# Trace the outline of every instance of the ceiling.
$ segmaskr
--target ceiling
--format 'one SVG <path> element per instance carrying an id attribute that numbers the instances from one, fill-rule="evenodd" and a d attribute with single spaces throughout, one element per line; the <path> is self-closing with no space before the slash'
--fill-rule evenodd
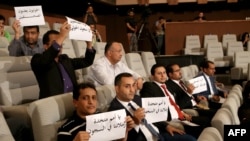
<path id="1" fill-rule="evenodd" d="M 142 12 L 143 6 L 135 5 L 118 5 L 118 6 L 105 3 L 99 1 L 104 1 L 102 0 L 71 0 L 73 1 L 67 0 L 0 0 L 0 4 L 3 4 L 11 6 L 22 6 L 41 5 L 45 14 L 47 13 L 63 15 L 75 17 L 79 17 L 83 16 L 83 13 L 85 13 L 86 9 L 89 4 L 93 5 L 95 13 L 99 15 L 112 14 L 114 14 L 125 15 L 127 10 L 130 8 L 134 8 L 136 13 L 137 12 Z M 189 11 L 200 10 L 207 11 L 205 10 L 227 9 L 234 10 L 245 8 L 250 9 L 249 4 L 250 6 L 250 0 L 238 0 L 238 3 L 230 4 L 224 1 L 225 2 L 214 2 L 203 5 L 199 5 L 196 3 L 182 3 L 174 6 L 170 6 L 166 4 L 150 4 L 150 8 L 151 8 L 153 12 L 156 11 L 171 11 L 176 12 Z"/>

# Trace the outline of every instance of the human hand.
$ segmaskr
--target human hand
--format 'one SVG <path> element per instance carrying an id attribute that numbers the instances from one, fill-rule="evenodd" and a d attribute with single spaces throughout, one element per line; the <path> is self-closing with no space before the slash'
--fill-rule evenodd
<path id="1" fill-rule="evenodd" d="M 69 25 L 67 21 L 65 22 L 64 22 L 60 28 L 60 35 L 65 38 L 66 38 L 71 29 L 70 23 Z"/>
<path id="2" fill-rule="evenodd" d="M 143 121 L 141 120 L 145 118 L 145 113 L 144 108 L 139 108 L 135 110 L 134 113 L 134 118 L 135 122 L 137 125 L 141 123 L 139 122 Z"/>
<path id="3" fill-rule="evenodd" d="M 217 95 L 213 95 L 212 98 L 213 101 L 218 102 L 220 101 L 220 97 Z"/>
<path id="4" fill-rule="evenodd" d="M 85 131 L 79 131 L 75 137 L 73 141 L 88 141 L 90 137 L 89 133 Z"/>
<path id="5" fill-rule="evenodd" d="M 207 98 L 204 96 L 200 96 L 202 95 L 198 96 L 197 95 L 197 100 L 200 101 L 202 100 L 207 101 Z"/>
<path id="6" fill-rule="evenodd" d="M 20 21 L 19 20 L 15 20 L 12 25 L 13 31 L 14 29 L 15 34 L 19 34 L 19 36 L 21 31 L 20 28 Z"/>
<path id="7" fill-rule="evenodd" d="M 135 123 L 133 119 L 129 116 L 127 116 L 126 119 L 127 127 L 127 131 L 129 131 L 135 127 Z"/>
<path id="8" fill-rule="evenodd" d="M 188 114 L 184 113 L 183 114 L 184 116 L 187 121 L 192 121 L 192 116 Z"/>
<path id="9" fill-rule="evenodd" d="M 189 84 L 185 86 L 187 87 L 187 92 L 190 94 L 192 94 L 194 89 L 195 89 L 195 86 L 193 84 Z"/>
<path id="10" fill-rule="evenodd" d="M 168 131 L 171 136 L 174 136 L 174 133 L 177 133 L 182 135 L 186 133 L 182 130 L 176 128 L 170 125 L 166 125 L 168 126 L 166 127 L 167 133 Z"/>

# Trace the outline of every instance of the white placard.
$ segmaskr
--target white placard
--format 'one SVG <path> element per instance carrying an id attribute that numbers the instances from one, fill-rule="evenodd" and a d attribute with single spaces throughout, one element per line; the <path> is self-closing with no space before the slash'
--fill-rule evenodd
<path id="1" fill-rule="evenodd" d="M 88 25 L 82 22 L 80 22 L 71 18 L 67 17 L 66 17 L 68 22 L 71 26 L 71 31 L 69 33 L 69 37 L 70 39 L 81 40 L 88 41 L 92 41 L 92 31 Z"/>
<path id="2" fill-rule="evenodd" d="M 40 25 L 45 25 L 45 22 L 43 14 L 42 7 L 40 6 L 26 6 L 22 7 L 14 7 L 15 13 L 15 15 L 16 19 L 20 21 L 21 26 L 25 26 Z"/>
<path id="3" fill-rule="evenodd" d="M 89 132 L 91 137 L 90 137 L 89 141 L 107 141 L 119 139 L 125 137 L 126 127 L 127 126 L 126 121 L 126 114 L 125 109 L 121 109 L 121 110 L 112 111 L 88 116 L 86 116 L 87 125 L 86 127 L 86 131 Z"/>
<path id="4" fill-rule="evenodd" d="M 169 105 L 168 101 L 166 97 L 155 97 L 153 98 L 142 98 L 142 106 L 145 110 L 145 117 L 148 122 L 148 123 L 152 123 L 162 121 L 166 121 L 168 116 L 168 109 Z"/>
<path id="5" fill-rule="evenodd" d="M 197 94 L 204 91 L 207 91 L 207 87 L 205 79 L 203 76 L 199 76 L 199 77 L 194 78 L 190 80 L 189 79 L 189 83 L 193 84 L 195 88 L 193 92 L 193 94 Z"/>

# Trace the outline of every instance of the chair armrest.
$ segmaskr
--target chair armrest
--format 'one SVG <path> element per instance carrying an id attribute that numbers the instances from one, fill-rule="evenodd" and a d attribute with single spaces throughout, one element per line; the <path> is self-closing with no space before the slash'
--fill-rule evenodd
<path id="1" fill-rule="evenodd" d="M 192 109 L 182 109 L 182 111 L 192 116 L 199 116 L 198 112 L 196 110 Z"/>

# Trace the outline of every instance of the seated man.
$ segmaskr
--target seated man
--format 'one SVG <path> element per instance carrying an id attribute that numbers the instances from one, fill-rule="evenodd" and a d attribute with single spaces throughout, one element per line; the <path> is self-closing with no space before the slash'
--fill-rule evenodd
<path id="1" fill-rule="evenodd" d="M 148 124 L 146 121 L 144 108 L 141 108 L 141 104 L 142 105 L 140 96 L 136 95 L 135 96 L 136 86 L 136 82 L 131 73 L 119 73 L 115 78 L 115 84 L 116 96 L 112 101 L 108 110 L 110 111 L 122 109 L 125 109 L 127 114 L 131 116 L 136 124 L 136 127 L 129 131 L 128 134 L 127 141 L 178 141 L 194 141 L 196 140 L 193 136 L 186 134 L 181 130 L 169 125 L 165 122 L 159 122 L 152 124 Z"/>
<path id="2" fill-rule="evenodd" d="M 70 25 L 65 21 L 60 29 L 60 34 L 58 31 L 52 30 L 46 32 L 43 37 L 43 41 L 45 50 L 43 53 L 38 53 L 33 56 L 31 60 L 31 67 L 35 75 L 39 85 L 40 90 L 40 94 L 39 99 L 51 96 L 68 92 L 72 92 L 74 87 L 77 85 L 75 70 L 90 66 L 93 62 L 95 55 L 96 51 L 93 49 L 91 40 L 87 42 L 87 47 L 85 55 L 85 58 L 69 58 L 67 54 L 61 54 L 63 47 L 62 45 L 70 30 Z"/>
<path id="3" fill-rule="evenodd" d="M 207 91 L 202 92 L 197 95 L 196 98 L 197 101 L 203 100 L 207 100 L 209 104 L 209 107 L 213 109 L 219 109 L 221 106 L 223 102 L 223 99 L 227 97 L 227 92 L 225 91 L 223 91 L 216 86 L 217 82 L 216 82 L 214 77 L 215 69 L 215 64 L 211 61 L 207 60 L 205 60 L 200 64 L 201 72 L 196 77 L 202 76 L 205 78 L 207 89 Z"/>
<path id="4" fill-rule="evenodd" d="M 191 84 L 184 84 L 184 82 L 180 79 L 182 79 L 182 75 L 180 70 L 181 70 L 178 64 L 173 63 L 166 66 L 167 75 L 169 79 L 166 82 L 167 87 L 168 85 L 168 90 L 173 94 L 175 94 L 175 99 L 176 103 L 180 106 L 181 109 L 192 109 L 196 110 L 199 114 L 201 116 L 207 116 L 211 120 L 214 115 L 216 112 L 216 110 L 209 108 L 211 109 L 209 109 L 207 101 L 196 101 L 193 95 L 193 90 L 196 88 Z"/>
<path id="5" fill-rule="evenodd" d="M 81 83 L 74 89 L 73 94 L 73 102 L 75 106 L 75 112 L 74 112 L 72 117 L 67 120 L 58 130 L 58 132 L 57 141 L 88 141 L 90 137 L 90 133 L 86 131 L 86 116 L 95 114 L 97 109 L 97 102 L 98 104 L 97 97 L 97 92 L 94 85 L 90 83 Z M 134 127 L 134 123 L 133 119 L 129 116 L 127 116 L 126 119 L 127 124 L 127 128 L 126 133 Z M 120 141 L 124 141 L 127 139 L 125 138 L 121 139 L 118 140 Z"/>
<path id="6" fill-rule="evenodd" d="M 104 85 L 109 84 L 113 84 L 114 82 L 115 76 L 123 72 L 127 72 L 132 74 L 133 75 L 135 79 L 137 79 L 138 88 L 139 90 L 142 86 L 143 80 L 141 76 L 139 74 L 128 68 L 128 66 L 121 61 L 122 57 L 122 46 L 117 42 L 108 42 L 105 47 L 105 55 L 94 62 L 90 69 L 90 80 L 93 81 L 96 86 Z"/>
<path id="7" fill-rule="evenodd" d="M 0 16 L 0 37 L 5 37 L 10 43 L 11 38 L 10 33 L 4 30 L 5 17 L 1 15 Z"/>
<path id="8" fill-rule="evenodd" d="M 17 20 L 15 20 L 12 26 L 15 33 L 14 39 L 11 41 L 9 46 L 8 48 L 10 57 L 11 56 L 32 56 L 37 53 L 42 53 L 44 50 L 43 46 L 42 41 L 39 37 L 39 26 L 24 26 L 23 29 L 24 34 L 25 35 L 21 36 L 20 22 Z"/>
<path id="9" fill-rule="evenodd" d="M 201 126 L 197 126 L 183 125 L 186 132 L 198 138 L 198 137 L 204 128 L 210 125 L 210 122 L 208 118 L 203 116 L 192 116 L 182 111 L 182 110 L 178 104 L 176 103 L 176 99 L 175 99 L 177 95 L 176 93 L 171 93 L 168 89 L 168 85 L 166 85 L 167 76 L 166 74 L 166 70 L 164 66 L 159 64 L 156 64 L 152 66 L 151 71 L 152 78 L 152 82 L 144 82 L 143 87 L 140 92 L 140 96 L 143 97 L 166 97 L 170 104 L 169 103 L 168 118 L 167 122 L 168 121 L 172 123 L 176 121 L 176 120 L 185 121 L 190 121 L 199 125 Z"/>

